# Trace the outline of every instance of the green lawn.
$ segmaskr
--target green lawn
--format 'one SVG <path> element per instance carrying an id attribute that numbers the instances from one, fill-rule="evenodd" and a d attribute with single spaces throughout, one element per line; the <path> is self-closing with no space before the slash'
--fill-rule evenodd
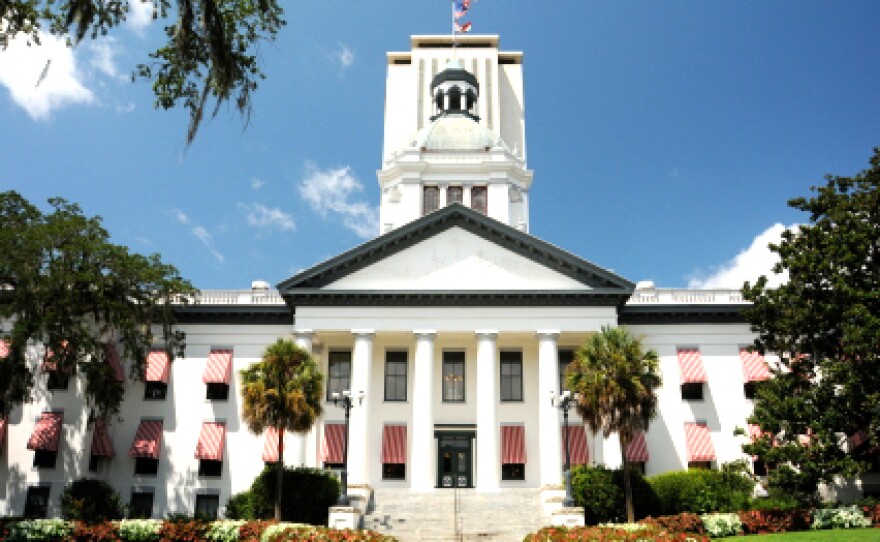
<path id="1" fill-rule="evenodd" d="M 744 537 L 732 537 L 725 540 L 733 541 L 741 540 L 751 542 L 808 542 L 855 542 L 880 541 L 880 528 L 868 528 L 866 529 L 846 529 L 811 531 L 796 532 L 780 534 L 762 535 L 755 535 Z"/>

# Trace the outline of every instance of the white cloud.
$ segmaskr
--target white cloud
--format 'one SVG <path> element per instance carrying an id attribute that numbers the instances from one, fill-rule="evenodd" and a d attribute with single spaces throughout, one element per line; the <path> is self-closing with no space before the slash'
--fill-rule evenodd
<path id="1" fill-rule="evenodd" d="M 172 213 L 177 221 L 182 224 L 187 225 L 190 223 L 189 217 L 179 209 L 172 209 Z"/>
<path id="2" fill-rule="evenodd" d="M 118 104 L 115 109 L 117 113 L 126 114 L 133 112 L 135 109 L 135 104 L 132 102 L 128 102 L 126 105 Z"/>
<path id="3" fill-rule="evenodd" d="M 339 50 L 334 53 L 336 58 L 340 64 L 343 70 L 347 69 L 354 64 L 354 54 L 343 42 L 338 42 Z"/>
<path id="4" fill-rule="evenodd" d="M 145 1 L 141 0 L 132 0 L 129 4 L 130 10 L 126 17 L 126 22 L 130 29 L 137 34 L 142 35 L 145 28 L 152 23 L 154 7 L 153 2 L 149 0 Z"/>
<path id="5" fill-rule="evenodd" d="M 689 288 L 702 289 L 731 288 L 740 289 L 745 281 L 753 282 L 762 275 L 768 276 L 768 287 L 776 287 L 788 280 L 787 272 L 776 274 L 772 272 L 772 268 L 779 259 L 777 254 L 768 248 L 769 243 L 779 244 L 784 230 L 797 228 L 797 224 L 786 227 L 780 223 L 776 223 L 757 236 L 749 247 L 743 250 L 728 262 L 717 267 L 708 276 L 700 277 L 701 273 L 689 280 Z"/>
<path id="6" fill-rule="evenodd" d="M 278 208 L 270 209 L 260 204 L 256 203 L 249 205 L 239 202 L 238 206 L 247 213 L 247 218 L 248 224 L 256 228 L 267 229 L 276 228 L 282 231 L 293 231 L 295 228 L 295 224 L 291 215 L 282 211 Z"/>
<path id="7" fill-rule="evenodd" d="M 128 78 L 120 74 L 114 62 L 113 58 L 118 52 L 115 38 L 108 36 L 88 43 L 88 48 L 92 53 L 92 57 L 90 61 L 91 66 L 100 72 L 110 77 L 124 80 Z"/>
<path id="8" fill-rule="evenodd" d="M 327 217 L 331 213 L 341 216 L 344 225 L 363 238 L 368 238 L 378 233 L 378 210 L 362 201 L 353 201 L 354 194 L 363 191 L 363 185 L 353 176 L 350 167 L 342 167 L 334 169 L 320 170 L 314 163 L 308 162 L 306 166 L 306 178 L 299 184 L 298 189 L 300 196 L 310 205 L 313 210 L 323 217 Z"/>
<path id="9" fill-rule="evenodd" d="M 253 190 L 259 190 L 265 186 L 266 186 L 267 182 L 256 178 L 251 179 L 251 186 Z"/>
<path id="10" fill-rule="evenodd" d="M 0 83 L 9 90 L 12 100 L 21 107 L 34 119 L 47 119 L 51 112 L 67 104 L 83 103 L 87 104 L 95 102 L 95 95 L 83 84 L 83 74 L 77 68 L 76 56 L 73 49 L 68 47 L 63 37 L 57 37 L 41 31 L 39 36 L 41 45 L 32 44 L 28 46 L 27 36 L 20 34 L 9 41 L 8 47 L 0 52 Z"/>
<path id="11" fill-rule="evenodd" d="M 196 226 L 191 229 L 191 231 L 211 253 L 218 262 L 222 263 L 224 260 L 224 256 L 216 249 L 213 238 L 209 232 L 202 226 Z"/>

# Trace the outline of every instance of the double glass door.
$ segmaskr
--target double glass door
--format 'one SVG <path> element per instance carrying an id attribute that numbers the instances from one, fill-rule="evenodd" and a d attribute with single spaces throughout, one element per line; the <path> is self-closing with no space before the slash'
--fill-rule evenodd
<path id="1" fill-rule="evenodd" d="M 472 487 L 472 450 L 473 434 L 458 434 L 438 435 L 438 448 L 439 452 L 438 463 L 438 487 L 443 488 L 463 488 Z"/>

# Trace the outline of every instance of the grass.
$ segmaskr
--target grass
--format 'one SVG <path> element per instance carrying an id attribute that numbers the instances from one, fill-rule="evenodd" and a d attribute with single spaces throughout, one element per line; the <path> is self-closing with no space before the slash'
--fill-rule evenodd
<path id="1" fill-rule="evenodd" d="M 755 535 L 744 537 L 732 537 L 728 539 L 732 541 L 741 540 L 751 542 L 855 542 L 880 541 L 880 528 L 867 528 L 865 529 L 844 529 L 794 532 L 781 534 L 759 535 Z"/>

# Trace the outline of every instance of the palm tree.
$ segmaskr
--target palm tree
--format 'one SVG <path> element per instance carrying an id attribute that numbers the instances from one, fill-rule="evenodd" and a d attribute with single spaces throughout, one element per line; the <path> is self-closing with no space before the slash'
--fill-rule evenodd
<path id="1" fill-rule="evenodd" d="M 630 473 L 626 452 L 636 433 L 647 429 L 650 420 L 657 414 L 657 399 L 655 391 L 661 384 L 658 354 L 652 350 L 644 352 L 641 341 L 624 329 L 604 326 L 599 333 L 592 335 L 587 342 L 577 353 L 567 372 L 567 380 L 570 389 L 579 395 L 577 410 L 594 434 L 601 431 L 605 438 L 616 432 L 619 439 L 622 457 L 627 519 L 632 523 L 634 519 Z"/>
<path id="2" fill-rule="evenodd" d="M 242 381 L 243 417 L 249 429 L 257 435 L 270 427 L 274 428 L 278 436 L 278 456 L 275 501 L 275 518 L 281 520 L 281 502 L 283 478 L 284 431 L 305 432 L 312 427 L 315 421 L 322 413 L 321 401 L 323 392 L 323 377 L 310 353 L 300 348 L 293 341 L 280 339 L 275 343 L 267 347 L 260 362 L 254 364 L 240 372 Z"/>

